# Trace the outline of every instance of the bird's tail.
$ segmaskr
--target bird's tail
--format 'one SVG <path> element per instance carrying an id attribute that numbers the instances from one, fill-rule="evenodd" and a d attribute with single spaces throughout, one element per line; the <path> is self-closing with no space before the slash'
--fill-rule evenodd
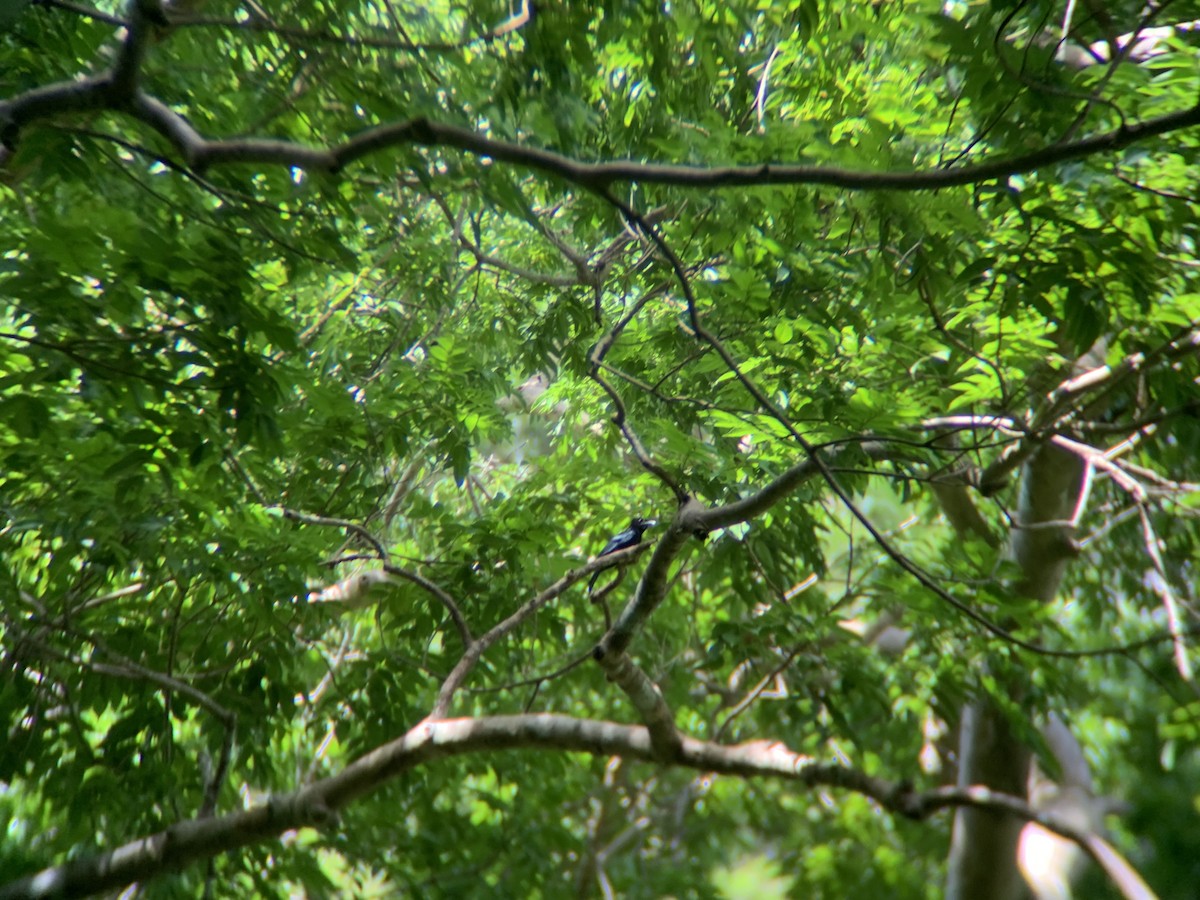
<path id="1" fill-rule="evenodd" d="M 598 570 L 594 572 L 590 580 L 589 580 L 587 593 L 590 595 L 599 576 L 603 570 Z"/>

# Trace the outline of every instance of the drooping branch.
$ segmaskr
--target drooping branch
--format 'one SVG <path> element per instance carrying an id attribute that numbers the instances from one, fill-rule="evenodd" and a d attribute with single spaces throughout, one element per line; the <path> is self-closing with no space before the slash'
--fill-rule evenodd
<path id="1" fill-rule="evenodd" d="M 981 812 L 1003 813 L 1040 826 L 1073 842 L 1098 864 L 1126 900 L 1156 900 L 1156 895 L 1133 868 L 1108 841 L 1096 832 L 1079 826 L 1065 818 L 1038 811 L 1019 798 L 978 785 L 961 787 L 946 786 L 920 795 L 926 814 L 941 808 L 969 809 Z"/>
<path id="2" fill-rule="evenodd" d="M 277 505 L 270 508 L 279 510 L 284 518 L 304 525 L 325 526 L 339 528 L 357 536 L 371 547 L 375 552 L 378 558 L 386 564 L 389 557 L 386 549 L 381 541 L 367 529 L 357 523 L 348 520 L 330 517 L 307 514 L 283 506 Z"/>
<path id="3" fill-rule="evenodd" d="M 418 573 L 405 568 L 389 564 L 385 564 L 383 568 L 388 574 L 408 581 L 420 587 L 437 599 L 447 611 L 451 617 L 462 641 L 465 649 L 470 647 L 474 641 L 470 629 L 459 604 L 451 595 L 438 585 Z"/>
<path id="4" fill-rule="evenodd" d="M 682 504 L 686 502 L 688 494 L 676 478 L 652 458 L 629 422 L 626 407 L 620 393 L 600 374 L 605 358 L 624 330 L 650 301 L 658 296 L 658 292 L 647 292 L 634 303 L 631 307 L 594 345 L 589 354 L 589 377 L 609 396 L 614 408 L 613 422 L 618 428 L 640 465 L 672 491 L 677 503 Z"/>

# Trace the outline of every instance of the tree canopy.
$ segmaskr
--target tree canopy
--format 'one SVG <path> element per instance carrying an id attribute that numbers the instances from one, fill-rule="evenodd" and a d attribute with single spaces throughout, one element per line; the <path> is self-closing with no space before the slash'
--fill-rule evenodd
<path id="1" fill-rule="evenodd" d="M 959 0 L 632 3 L 180 0 L 10 0 L 0 10 L 0 817 L 0 897 L 75 896 L 138 886 L 133 896 L 554 896 L 1055 897 L 1191 897 L 1200 881 L 1200 706 L 1194 678 L 1200 521 L 1199 57 L 1200 2 Z M 635 515 L 659 520 L 638 546 L 594 557 Z"/>

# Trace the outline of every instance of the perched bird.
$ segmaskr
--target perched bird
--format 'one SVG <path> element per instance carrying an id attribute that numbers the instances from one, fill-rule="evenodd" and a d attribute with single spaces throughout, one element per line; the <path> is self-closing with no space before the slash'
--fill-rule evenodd
<path id="1" fill-rule="evenodd" d="M 657 524 L 656 520 L 634 517 L 627 528 L 611 538 L 604 546 L 598 555 L 599 558 L 639 544 L 645 531 Z M 588 593 L 591 593 L 596 581 L 603 570 L 597 570 L 591 577 L 588 587 Z"/>

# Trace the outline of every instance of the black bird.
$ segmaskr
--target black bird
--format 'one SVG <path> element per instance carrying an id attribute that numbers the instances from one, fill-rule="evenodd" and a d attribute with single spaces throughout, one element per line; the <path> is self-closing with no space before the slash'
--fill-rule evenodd
<path id="1" fill-rule="evenodd" d="M 620 551 L 639 544 L 645 531 L 657 524 L 656 520 L 634 517 L 627 528 L 610 539 L 599 553 L 598 558 Z M 603 570 L 597 570 L 591 577 L 588 587 L 588 592 L 590 595 L 596 581 Z"/>

